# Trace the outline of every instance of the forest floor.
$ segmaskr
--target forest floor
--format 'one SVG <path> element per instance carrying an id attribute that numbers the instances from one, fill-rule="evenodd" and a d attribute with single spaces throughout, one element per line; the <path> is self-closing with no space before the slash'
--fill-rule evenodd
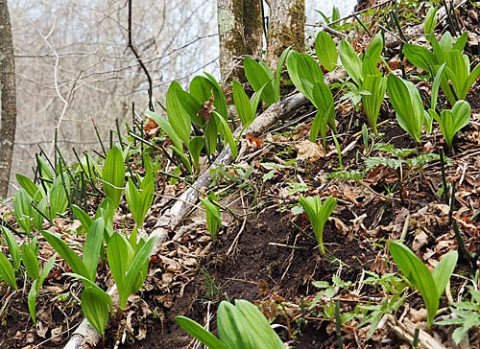
<path id="1" fill-rule="evenodd" d="M 470 253 L 479 252 L 480 172 L 480 86 L 478 82 L 467 98 L 472 107 L 471 123 L 455 137 L 454 152 L 445 154 L 448 159 L 444 166 L 436 157 L 422 164 L 421 154 L 438 154 L 443 145 L 440 130 L 434 127 L 433 134 L 422 137 L 422 146 L 417 145 L 399 126 L 390 107 L 383 103 L 378 138 L 362 133 L 363 122 L 351 101 L 345 99 L 337 105 L 338 137 L 342 160 L 330 137 L 326 149 L 306 147 L 314 107 L 308 106 L 297 110 L 294 116 L 257 138 L 248 137 L 244 140 L 250 149 L 233 164 L 216 170 L 213 188 L 221 193 L 222 201 L 234 214 L 222 211 L 223 227 L 214 245 L 205 226 L 204 212 L 194 212 L 182 223 L 183 237 L 164 244 L 160 253 L 151 257 L 149 275 L 142 291 L 132 296 L 121 323 L 111 320 L 108 327 L 106 347 L 133 348 L 171 349 L 200 347 L 174 322 L 175 315 L 187 316 L 215 331 L 216 308 L 221 300 L 246 299 L 259 306 L 284 341 L 292 348 L 336 348 L 342 344 L 346 348 L 389 348 L 410 347 L 407 330 L 416 327 L 425 329 L 426 310 L 420 295 L 412 290 L 397 310 L 386 309 L 386 287 L 395 288 L 402 282 L 384 242 L 401 239 L 432 269 L 449 250 L 457 249 L 457 241 L 450 223 L 450 204 L 442 193 L 444 179 L 457 189 L 452 211 Z M 5 293 L 5 286 L 1 286 L 0 348 L 62 348 L 82 318 L 78 299 L 82 284 L 61 274 L 69 268 L 64 264 L 49 275 L 39 297 L 37 326 L 33 326 L 29 318 L 25 292 Z M 299 211 L 298 197 L 313 195 L 337 197 L 338 203 L 325 228 L 324 237 L 327 255 L 320 255 L 308 218 Z M 451 300 L 460 301 L 467 284 L 476 278 L 477 266 L 460 259 L 440 308 L 444 314 Z M 153 227 L 157 219 L 183 188 L 181 184 L 169 185 L 167 177 L 159 176 L 157 186 L 156 200 L 145 225 L 146 233 Z M 453 327 L 434 325 L 429 335 L 447 348 L 456 347 L 452 341 Z M 354 180 L 333 175 L 343 166 L 345 176 L 366 170 L 366 159 L 381 158 L 385 160 L 364 173 L 363 179 Z M 480 38 L 478 19 L 461 15 L 461 22 L 473 37 Z M 65 233 L 74 229 L 76 222 L 58 218 L 54 230 Z M 370 28 L 384 20 L 387 15 L 379 11 L 366 17 Z M 359 50 L 364 49 L 372 37 L 364 33 L 354 39 Z M 479 328 L 470 331 L 470 347 L 480 347 Z M 387 49 L 392 65 L 397 65 L 400 46 Z M 46 260 L 55 253 L 47 244 L 42 244 L 40 255 Z M 100 268 L 98 280 L 106 289 L 110 274 Z M 118 229 L 128 228 L 131 218 L 119 215 Z M 468 2 L 458 12 L 465 14 L 478 9 Z M 399 155 L 384 144 L 390 144 L 396 149 L 411 149 L 408 155 Z M 335 318 L 337 305 L 342 318 L 342 325 L 337 327 Z M 469 52 L 478 53 L 478 42 L 468 45 Z M 420 85 L 428 100 L 429 86 L 421 81 Z M 406 18 L 402 28 L 415 25 L 412 18 Z M 337 87 L 335 100 L 346 93 Z M 445 23 L 439 23 L 438 31 L 446 30 Z M 392 160 L 401 165 L 396 168 L 386 160 Z M 14 225 L 13 218 L 5 214 L 6 220 Z M 73 241 L 79 238 L 71 234 L 66 236 Z M 407 73 L 415 69 L 406 64 Z"/>

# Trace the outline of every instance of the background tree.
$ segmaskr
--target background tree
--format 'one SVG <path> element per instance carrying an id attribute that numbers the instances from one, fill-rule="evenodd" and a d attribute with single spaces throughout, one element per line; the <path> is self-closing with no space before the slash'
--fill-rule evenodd
<path id="1" fill-rule="evenodd" d="M 12 164 L 16 125 L 16 93 L 14 53 L 11 26 L 10 18 L 7 4 L 7 0 L 0 0 L 0 83 L 1 105 L 0 136 L 0 197 L 4 198 L 7 196 L 9 187 L 9 180 Z"/>
<path id="2" fill-rule="evenodd" d="M 228 99 L 232 80 L 236 80 L 244 83 L 246 80 L 243 70 L 243 56 L 246 54 L 251 55 L 257 58 L 261 58 L 262 48 L 263 21 L 262 10 L 262 0 L 217 0 L 217 7 L 218 28 L 220 49 L 220 72 L 222 80 L 222 85 Z"/>
<path id="3" fill-rule="evenodd" d="M 280 0 L 267 0 L 270 9 L 269 24 L 267 34 L 267 61 L 271 68 L 275 69 L 279 57 L 284 49 L 290 46 L 294 49 L 300 52 L 305 51 L 305 25 L 306 21 L 305 8 L 305 0 L 292 0 L 288 1 Z"/>

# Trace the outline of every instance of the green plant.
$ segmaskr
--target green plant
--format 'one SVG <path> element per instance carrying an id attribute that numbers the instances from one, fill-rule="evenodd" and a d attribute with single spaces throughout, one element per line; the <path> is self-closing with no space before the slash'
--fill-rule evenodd
<path id="1" fill-rule="evenodd" d="M 62 237 L 54 233 L 45 230 L 41 232 L 45 239 L 54 249 L 67 263 L 75 274 L 77 274 L 93 282 L 95 281 L 99 258 L 103 244 L 105 225 L 104 218 L 97 218 L 91 225 L 88 231 L 83 248 L 83 256 L 82 260 L 63 240 Z"/>
<path id="2" fill-rule="evenodd" d="M 358 100 L 353 102 L 356 105 L 361 98 L 364 111 L 370 126 L 376 135 L 378 135 L 377 124 L 381 106 L 384 99 L 387 86 L 386 77 L 378 70 L 377 65 L 380 60 L 384 45 L 382 35 L 378 32 L 373 38 L 363 56 L 358 55 L 349 42 L 343 39 L 340 44 L 339 49 L 340 59 L 345 70 L 352 79 L 355 85 L 348 85 L 350 92 L 348 92 Z"/>
<path id="3" fill-rule="evenodd" d="M 461 53 L 462 52 L 468 40 L 468 33 L 465 32 L 455 41 L 449 32 L 445 33 L 440 40 L 437 40 L 435 34 L 432 32 L 429 37 L 431 41 L 432 51 L 422 46 L 410 44 L 405 44 L 403 48 L 403 52 L 406 58 L 414 65 L 426 71 L 432 76 L 438 73 L 441 66 L 445 63 L 445 73 L 440 82 L 441 87 L 452 107 L 457 100 L 464 100 L 472 86 L 480 75 L 480 63 L 471 71 L 469 56 Z"/>
<path id="4" fill-rule="evenodd" d="M 190 173 L 194 173 L 192 161 L 198 171 L 199 167 L 199 158 L 204 147 L 209 158 L 217 149 L 219 135 L 230 147 L 234 159 L 237 154 L 237 148 L 235 140 L 227 122 L 228 116 L 226 101 L 221 88 L 216 80 L 210 75 L 206 73 L 206 77 L 198 76 L 191 81 L 188 92 L 183 89 L 178 82 L 173 82 L 168 89 L 166 99 L 166 105 L 168 120 L 166 120 L 159 115 L 151 112 L 147 112 L 148 116 L 154 120 L 173 142 L 171 149 Z M 188 158 L 184 153 L 184 145 L 188 150 Z M 195 134 L 192 136 L 192 129 Z"/>
<path id="5" fill-rule="evenodd" d="M 430 118 L 429 114 L 425 111 L 421 97 L 419 92 L 415 85 L 409 81 L 399 78 L 392 74 L 387 77 L 387 85 L 389 100 L 395 110 L 398 123 L 417 143 L 420 143 L 423 124 Z"/>
<path id="6" fill-rule="evenodd" d="M 320 31 L 317 36 L 315 43 L 315 51 L 318 59 L 321 64 L 329 71 L 334 70 L 337 64 L 338 59 L 338 55 L 336 45 L 333 39 L 330 34 L 329 34 L 324 31 Z"/>
<path id="7" fill-rule="evenodd" d="M 142 239 L 137 243 L 133 244 L 123 236 L 115 232 L 110 238 L 108 244 L 107 253 L 108 263 L 110 267 L 112 275 L 117 286 L 119 295 L 119 306 L 122 311 L 124 310 L 129 296 L 137 292 L 143 284 L 148 272 L 149 258 L 156 242 L 156 238 L 151 238 L 146 241 Z"/>
<path id="8" fill-rule="evenodd" d="M 317 112 L 312 123 L 309 140 L 315 143 L 319 133 L 322 135 L 322 142 L 325 147 L 326 139 L 327 126 L 330 126 L 334 132 L 336 132 L 335 119 L 335 109 L 333 96 L 331 90 L 325 83 L 321 69 L 312 57 L 306 54 L 302 54 L 292 50 L 288 55 L 286 63 L 291 80 L 300 92 L 311 101 L 313 105 L 317 108 Z"/>
<path id="9" fill-rule="evenodd" d="M 24 264 L 27 275 L 32 281 L 32 282 L 28 296 L 28 307 L 30 315 L 34 324 L 36 324 L 36 300 L 39 292 L 44 282 L 54 265 L 57 255 L 52 256 L 41 269 L 37 255 L 38 253 L 38 244 L 34 238 L 30 243 L 23 242 L 21 249 L 21 255 L 23 264 Z"/>
<path id="10" fill-rule="evenodd" d="M 258 61 L 251 57 L 246 56 L 244 59 L 244 69 L 247 80 L 252 87 L 260 96 L 265 103 L 269 106 L 280 100 L 280 84 L 282 69 L 286 58 L 291 48 L 286 48 L 280 56 L 276 67 L 275 76 L 273 73 L 264 61 Z"/>
<path id="11" fill-rule="evenodd" d="M 217 314 L 217 325 L 219 338 L 215 337 L 212 333 L 203 328 L 200 324 L 186 317 L 178 316 L 174 320 L 189 334 L 211 349 L 254 349 L 258 348 L 273 349 L 283 349 L 284 345 L 276 333 L 270 326 L 267 320 L 261 312 L 252 304 L 245 300 L 236 300 L 234 305 L 225 301 L 221 301 Z"/>
<path id="12" fill-rule="evenodd" d="M 306 213 L 312 225 L 313 229 L 318 245 L 319 250 L 321 255 L 325 254 L 325 248 L 323 242 L 323 233 L 325 224 L 332 213 L 336 205 L 337 201 L 335 198 L 331 197 L 326 198 L 322 204 L 322 200 L 320 196 L 316 196 L 314 197 L 300 197 L 299 201 Z"/>
<path id="13" fill-rule="evenodd" d="M 430 6 L 425 17 L 424 22 L 424 34 L 428 41 L 429 40 L 433 32 L 434 35 L 434 31 L 437 24 L 437 16 L 438 6 Z"/>
<path id="14" fill-rule="evenodd" d="M 152 204 L 154 197 L 155 185 L 153 176 L 151 172 L 147 172 L 143 180 L 139 181 L 139 187 L 138 190 L 131 178 L 128 179 L 125 194 L 126 199 L 133 218 L 136 224 L 131 235 L 131 242 L 136 244 L 137 238 L 136 236 L 138 228 L 142 228 L 145 220 L 146 215 Z"/>
<path id="15" fill-rule="evenodd" d="M 261 95 L 263 90 L 267 85 L 260 88 L 260 90 L 253 95 L 251 101 L 240 83 L 236 81 L 232 81 L 232 90 L 234 103 L 239 117 L 241 121 L 244 128 L 248 127 L 253 121 L 255 119 L 256 113 L 260 100 Z"/>
<path id="16" fill-rule="evenodd" d="M 220 214 L 220 210 L 219 206 L 214 203 L 219 201 L 214 192 L 210 192 L 209 196 L 204 198 L 199 198 L 205 208 L 206 214 L 206 220 L 207 228 L 214 244 L 216 241 L 217 234 L 221 226 L 222 222 Z"/>
<path id="17" fill-rule="evenodd" d="M 125 168 L 124 157 L 120 148 L 115 146 L 110 149 L 107 154 L 103 168 L 101 177 L 103 182 L 104 192 L 106 197 L 111 199 L 112 204 L 114 209 L 118 208 L 121 196 L 124 188 L 125 180 Z"/>
<path id="18" fill-rule="evenodd" d="M 465 299 L 452 305 L 451 310 L 453 315 L 451 318 L 435 322 L 436 325 L 456 325 L 457 327 L 452 334 L 452 338 L 457 346 L 467 337 L 470 330 L 476 328 L 480 328 L 480 292 L 470 285 L 468 288 L 471 299 Z"/>
<path id="19" fill-rule="evenodd" d="M 102 340 L 105 340 L 104 336 L 106 325 L 110 315 L 113 311 L 113 303 L 110 295 L 103 290 L 91 280 L 81 275 L 74 273 L 65 273 L 65 275 L 79 279 L 84 284 L 84 288 L 81 299 L 81 304 L 83 313 L 93 328 L 102 335 Z"/>
<path id="20" fill-rule="evenodd" d="M 471 108 L 469 103 L 462 100 L 456 102 L 451 110 L 442 110 L 440 115 L 433 109 L 429 109 L 429 114 L 439 123 L 441 131 L 444 137 L 446 143 L 449 150 L 451 150 L 453 145 L 453 139 L 457 132 L 466 126 L 470 122 Z"/>
<path id="21" fill-rule="evenodd" d="M 406 285 L 404 281 L 394 273 L 388 273 L 381 276 L 369 271 L 364 272 L 369 276 L 364 281 L 363 279 L 362 284 L 376 287 L 380 286 L 384 295 L 385 295 L 380 303 L 373 304 L 369 302 L 365 305 L 359 305 L 361 320 L 359 327 L 369 324 L 370 326 L 368 338 L 372 337 L 378 325 L 385 314 L 395 313 L 404 302 L 408 294 L 405 293 Z"/>
<path id="22" fill-rule="evenodd" d="M 2 226 L 1 228 L 6 240 L 9 251 L 12 258 L 12 263 L 4 253 L 0 252 L 0 280 L 4 281 L 11 287 L 17 291 L 18 287 L 16 281 L 16 273 L 20 267 L 21 256 L 19 247 L 15 239 L 11 233 L 8 229 Z"/>
<path id="23" fill-rule="evenodd" d="M 389 246 L 389 250 L 392 257 L 400 270 L 413 287 L 421 294 L 427 309 L 427 324 L 430 328 L 434 318 L 438 309 L 440 299 L 448 283 L 457 263 L 458 255 L 458 251 L 451 251 L 443 257 L 432 272 L 426 266 L 408 247 L 398 242 L 390 241 Z"/>

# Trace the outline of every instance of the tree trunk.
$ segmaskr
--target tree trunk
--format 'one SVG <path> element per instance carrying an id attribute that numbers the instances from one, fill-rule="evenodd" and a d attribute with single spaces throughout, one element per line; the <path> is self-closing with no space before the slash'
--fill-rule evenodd
<path id="1" fill-rule="evenodd" d="M 220 69 L 222 81 L 222 86 L 225 92 L 229 90 L 232 80 L 237 80 L 241 82 L 245 82 L 242 66 L 243 55 L 246 53 L 246 49 L 244 37 L 243 6 L 243 0 L 218 0 L 217 6 L 218 26 L 220 46 Z"/>
<path id="2" fill-rule="evenodd" d="M 222 87 L 228 102 L 232 103 L 231 86 L 231 81 L 236 80 L 242 83 L 246 82 L 246 78 L 243 69 L 243 55 L 250 55 L 260 59 L 262 54 L 263 17 L 262 12 L 262 0 L 218 0 L 217 5 L 218 25 L 220 44 L 220 69 L 222 81 Z"/>
<path id="3" fill-rule="evenodd" d="M 15 73 L 14 53 L 10 18 L 7 5 L 7 0 L 0 0 L 0 83 L 1 105 L 0 134 L 0 197 L 3 198 L 7 197 L 8 193 L 10 175 L 12 164 L 16 125 L 16 96 Z"/>
<path id="4" fill-rule="evenodd" d="M 290 46 L 297 51 L 302 52 L 305 50 L 305 25 L 306 21 L 305 8 L 305 0 L 292 0 L 288 1 L 282 0 L 269 0 L 270 14 L 270 20 L 267 35 L 267 62 L 272 69 L 276 69 L 276 65 L 279 57 L 285 48 Z"/>
<path id="5" fill-rule="evenodd" d="M 258 59 L 262 59 L 263 26 L 262 0 L 243 0 L 243 14 L 244 34 L 246 50 L 246 54 L 250 55 Z"/>

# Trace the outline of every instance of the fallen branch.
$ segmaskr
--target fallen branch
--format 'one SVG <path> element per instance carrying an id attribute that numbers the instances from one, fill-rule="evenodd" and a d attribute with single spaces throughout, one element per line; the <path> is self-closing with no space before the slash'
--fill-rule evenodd
<path id="1" fill-rule="evenodd" d="M 388 319 L 387 324 L 391 329 L 399 338 L 408 343 L 412 347 L 415 336 L 415 325 L 411 323 L 408 319 L 406 324 L 401 323 L 397 319 L 390 315 L 388 315 Z M 417 347 L 421 349 L 446 349 L 446 347 L 426 332 L 420 329 L 418 337 L 418 343 Z"/>

